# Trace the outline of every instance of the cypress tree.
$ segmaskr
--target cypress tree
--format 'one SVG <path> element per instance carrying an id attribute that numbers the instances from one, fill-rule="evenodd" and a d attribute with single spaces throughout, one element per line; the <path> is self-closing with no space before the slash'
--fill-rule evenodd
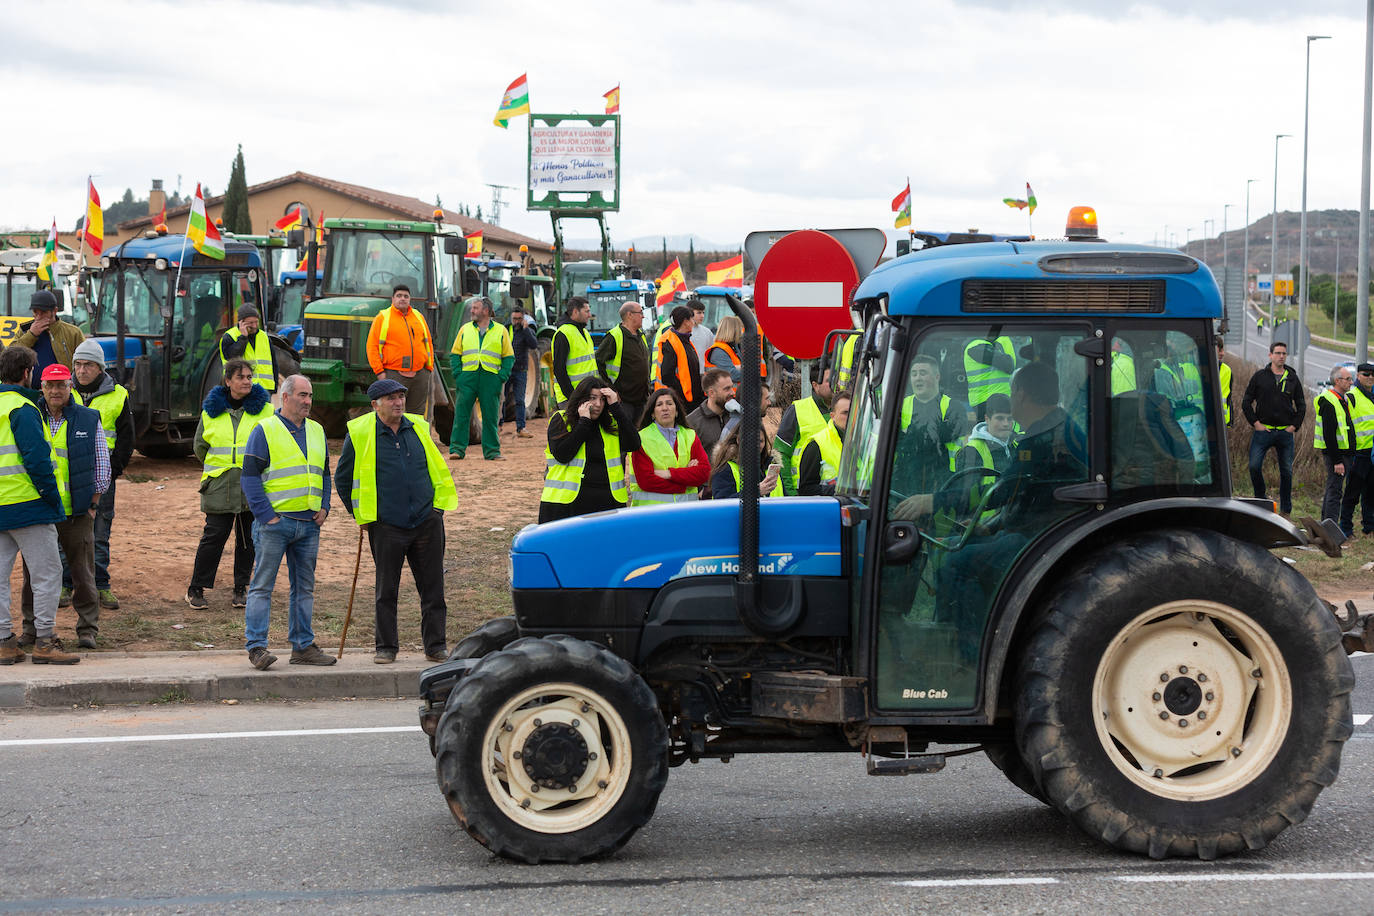
<path id="1" fill-rule="evenodd" d="M 222 208 L 222 217 L 225 230 L 238 234 L 250 234 L 252 230 L 248 204 L 244 159 L 240 143 L 231 168 L 231 173 Z"/>

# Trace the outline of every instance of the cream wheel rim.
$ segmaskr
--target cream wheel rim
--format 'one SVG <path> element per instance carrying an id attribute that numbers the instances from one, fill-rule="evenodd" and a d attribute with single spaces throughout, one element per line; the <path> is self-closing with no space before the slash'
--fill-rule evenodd
<path id="1" fill-rule="evenodd" d="M 1130 780 L 1159 796 L 1188 802 L 1222 797 L 1252 782 L 1272 762 L 1288 730 L 1293 695 L 1291 678 L 1276 643 L 1251 617 L 1234 608 L 1214 602 L 1190 600 L 1162 604 L 1131 620 L 1109 644 L 1098 665 L 1091 692 L 1097 735 L 1113 764 Z"/>
<path id="2" fill-rule="evenodd" d="M 595 691 L 570 683 L 550 683 L 528 688 L 504 703 L 484 734 L 481 761 L 487 792 L 507 816 L 522 826 L 541 833 L 560 834 L 584 829 L 604 817 L 622 797 L 629 780 L 632 760 L 629 731 L 622 717 L 607 700 Z M 549 774 L 550 761 L 559 766 L 556 777 Z"/>

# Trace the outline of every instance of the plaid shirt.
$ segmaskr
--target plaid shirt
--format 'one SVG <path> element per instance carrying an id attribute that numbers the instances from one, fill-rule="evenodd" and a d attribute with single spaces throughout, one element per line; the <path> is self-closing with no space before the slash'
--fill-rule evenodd
<path id="1" fill-rule="evenodd" d="M 108 490 L 111 479 L 111 466 L 108 448 L 96 447 L 94 453 L 96 458 L 95 479 L 95 490 L 96 494 L 102 494 Z M 65 420 L 65 415 L 61 417 L 46 416 L 50 434 L 53 438 L 58 435 Z M 100 444 L 104 444 L 103 435 Z"/>

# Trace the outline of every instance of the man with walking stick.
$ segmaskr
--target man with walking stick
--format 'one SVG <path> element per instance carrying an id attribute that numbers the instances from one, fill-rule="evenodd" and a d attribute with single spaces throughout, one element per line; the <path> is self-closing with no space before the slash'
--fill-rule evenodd
<path id="1" fill-rule="evenodd" d="M 272 590 L 284 555 L 289 573 L 288 638 L 292 646 L 290 664 L 333 665 L 337 659 L 322 652 L 315 643 L 312 627 L 314 581 L 320 531 L 329 511 L 329 473 L 325 434 L 320 424 L 308 419 L 313 400 L 312 384 L 304 375 L 291 375 L 281 385 L 281 408 L 253 429 L 245 448 L 241 485 L 254 517 L 253 532 L 256 560 L 246 602 L 245 641 L 251 665 L 263 671 L 277 660 L 267 649 Z"/>
<path id="2" fill-rule="evenodd" d="M 351 420 L 335 474 L 335 485 L 344 506 L 367 532 L 375 567 L 375 663 L 394 663 L 400 643 L 397 628 L 397 602 L 402 562 L 409 564 L 421 601 L 421 634 L 427 660 L 444 661 L 447 656 L 443 561 L 445 542 L 442 511 L 457 508 L 457 496 L 452 477 L 430 434 L 429 426 L 420 415 L 406 413 L 406 388 L 394 379 L 380 379 L 367 389 L 374 411 Z"/>

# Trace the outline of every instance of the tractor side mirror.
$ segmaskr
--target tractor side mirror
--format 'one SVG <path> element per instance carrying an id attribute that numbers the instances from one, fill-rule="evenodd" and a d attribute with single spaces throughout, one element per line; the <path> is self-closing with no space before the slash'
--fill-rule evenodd
<path id="1" fill-rule="evenodd" d="M 921 544 L 916 525 L 908 521 L 895 521 L 889 523 L 884 534 L 884 562 L 890 565 L 899 565 L 908 563 L 916 554 Z"/>
<path id="2" fill-rule="evenodd" d="M 531 283 L 527 278 L 521 277 L 513 277 L 510 283 L 510 296 L 516 299 L 524 299 L 529 298 L 532 294 Z"/>
<path id="3" fill-rule="evenodd" d="M 467 242 L 465 238 L 454 236 L 445 236 L 443 244 L 443 250 L 445 254 L 464 256 L 467 252 Z"/>
<path id="4" fill-rule="evenodd" d="M 296 228 L 291 230 L 287 234 L 287 247 L 291 248 L 300 249 L 304 248 L 305 244 L 305 229 Z"/>

